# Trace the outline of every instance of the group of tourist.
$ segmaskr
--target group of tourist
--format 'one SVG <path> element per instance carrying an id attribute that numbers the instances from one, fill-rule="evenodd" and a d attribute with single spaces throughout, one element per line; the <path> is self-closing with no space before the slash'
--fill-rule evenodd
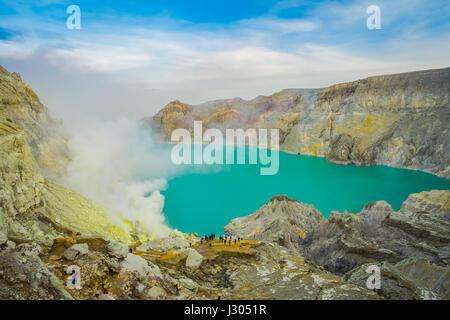
<path id="1" fill-rule="evenodd" d="M 236 245 L 239 244 L 242 239 L 240 237 L 236 238 L 233 239 L 231 236 L 225 235 L 221 235 L 219 238 L 220 242 L 225 245 L 229 244 L 227 245 L 231 246 L 233 242 L 235 246 Z M 205 235 L 205 236 L 200 238 L 200 244 L 203 244 L 204 240 L 206 242 L 209 242 L 209 246 L 212 246 L 211 241 L 215 240 L 216 238 L 215 234 L 210 234 L 212 235 Z M 190 246 L 192 246 L 191 243 Z"/>

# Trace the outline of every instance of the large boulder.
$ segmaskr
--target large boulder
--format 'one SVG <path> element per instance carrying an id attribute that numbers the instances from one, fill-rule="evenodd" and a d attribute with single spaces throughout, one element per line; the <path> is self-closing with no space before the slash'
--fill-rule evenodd
<path id="1" fill-rule="evenodd" d="M 70 247 L 64 251 L 63 256 L 68 260 L 72 261 L 79 257 L 83 255 L 87 255 L 89 252 L 88 244 L 86 243 L 81 243 L 79 244 L 75 244 Z"/>
<path id="2" fill-rule="evenodd" d="M 17 246 L 17 251 L 18 251 L 25 255 L 30 255 L 41 256 L 43 253 L 42 247 L 38 244 L 33 242 L 29 243 L 24 243 Z"/>
<path id="3" fill-rule="evenodd" d="M 0 245 L 3 245 L 8 239 L 7 235 L 4 232 L 0 231 Z"/>
<path id="4" fill-rule="evenodd" d="M 194 270 L 199 268 L 203 260 L 203 256 L 196 251 L 195 249 L 189 248 L 188 250 L 187 248 L 188 254 L 186 260 L 186 267 Z"/>
<path id="5" fill-rule="evenodd" d="M 128 253 L 125 259 L 121 263 L 121 268 L 125 271 L 129 271 L 137 273 L 140 278 L 149 276 L 162 278 L 163 277 L 160 270 L 158 266 L 149 262 L 141 257 L 130 253 Z"/>
<path id="6" fill-rule="evenodd" d="M 196 282 L 191 279 L 187 278 L 180 278 L 179 281 L 182 286 L 183 287 L 187 289 L 192 291 L 196 291 L 197 290 L 199 286 Z"/>
<path id="7" fill-rule="evenodd" d="M 166 294 L 166 292 L 161 288 L 157 286 L 154 286 L 147 291 L 147 296 L 148 298 L 156 300 L 157 299 L 161 299 L 165 298 Z"/>
<path id="8" fill-rule="evenodd" d="M 125 243 L 119 241 L 115 241 L 113 240 L 108 243 L 107 248 L 110 255 L 118 259 L 123 259 L 128 255 L 129 251 L 128 245 Z"/>
<path id="9" fill-rule="evenodd" d="M 417 193 L 409 195 L 407 200 L 402 204 L 402 211 L 408 211 L 419 213 L 423 212 L 426 213 L 431 213 L 450 212 L 450 199 L 448 190 L 431 190 L 433 191 Z"/>

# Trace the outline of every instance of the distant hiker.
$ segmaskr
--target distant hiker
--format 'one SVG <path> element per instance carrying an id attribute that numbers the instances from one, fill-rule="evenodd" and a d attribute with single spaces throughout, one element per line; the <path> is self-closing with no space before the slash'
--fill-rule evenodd
<path id="1" fill-rule="evenodd" d="M 129 248 L 129 253 L 133 253 L 133 249 L 131 248 Z"/>
<path id="2" fill-rule="evenodd" d="M 102 288 L 103 288 L 103 292 L 104 294 L 108 294 L 109 291 L 107 290 L 112 286 L 106 279 L 103 283 Z"/>
<path id="3" fill-rule="evenodd" d="M 178 295 L 180 290 L 181 290 L 182 286 L 178 283 L 180 282 L 175 282 L 174 285 L 177 295 Z"/>
<path id="4" fill-rule="evenodd" d="M 72 283 L 75 287 L 76 283 L 76 271 L 74 270 L 73 269 L 71 274 L 72 278 Z"/>
<path id="5" fill-rule="evenodd" d="M 192 243 L 189 243 L 189 247 L 192 247 Z"/>

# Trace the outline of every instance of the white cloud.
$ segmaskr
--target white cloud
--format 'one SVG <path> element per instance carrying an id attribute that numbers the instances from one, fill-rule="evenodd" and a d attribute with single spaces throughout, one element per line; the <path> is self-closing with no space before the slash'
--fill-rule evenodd
<path id="1" fill-rule="evenodd" d="M 102 73 L 113 74 L 116 72 L 142 67 L 148 65 L 152 60 L 151 54 L 142 51 L 142 49 L 111 45 L 86 44 L 82 47 L 77 47 L 70 49 L 55 49 L 47 53 L 47 58 L 56 64 L 69 67 L 71 69 L 77 69 L 85 71 L 90 71 Z"/>
<path id="2" fill-rule="evenodd" d="M 161 18 L 155 23 L 147 25 L 117 22 L 111 16 L 111 21 L 97 21 L 96 26 L 75 32 L 61 30 L 56 34 L 50 34 L 52 24 L 49 20 L 36 26 L 34 21 L 7 19 L 0 24 L 12 29 L 21 27 L 25 30 L 43 29 L 48 36 L 39 43 L 35 32 L 30 34 L 25 32 L 21 39 L 14 42 L 0 41 L 0 64 L 22 61 L 13 65 L 23 67 L 27 61 L 48 66 L 46 77 L 35 76 L 36 81 L 30 85 L 41 90 L 43 100 L 49 102 L 51 107 L 65 110 L 59 114 L 75 114 L 82 119 L 81 112 L 98 113 L 99 117 L 115 118 L 121 116 L 141 117 L 151 115 L 169 101 L 178 98 L 190 103 L 199 103 L 209 99 L 240 96 L 249 98 L 262 94 L 268 94 L 287 87 L 320 87 L 344 81 L 354 80 L 371 75 L 448 66 L 448 33 L 433 37 L 426 37 L 420 31 L 420 25 L 413 28 L 413 34 L 407 30 L 384 39 L 378 39 L 376 33 L 365 34 L 365 4 L 359 2 L 348 5 L 336 4 L 325 6 L 318 6 L 313 13 L 314 19 L 278 19 L 268 16 L 240 21 L 228 26 L 207 26 L 187 24 Z M 411 8 L 397 8 L 382 18 L 385 23 L 393 21 L 392 16 L 413 12 Z M 363 26 L 354 37 L 350 25 L 361 22 Z M 300 5 L 295 0 L 280 4 L 279 8 Z M 414 8 L 422 6 L 424 1 L 414 0 Z M 63 84 L 68 81 L 67 77 L 71 78 L 72 87 Z M 54 89 L 57 84 L 60 92 L 56 93 Z M 383 8 L 389 3 L 381 2 Z"/>
<path id="3" fill-rule="evenodd" d="M 14 58 L 19 60 L 23 60 L 28 58 L 32 56 L 36 51 L 35 48 L 31 48 L 28 46 L 24 44 L 19 44 L 15 42 L 5 41 L 0 40 L 0 58 Z"/>
<path id="4" fill-rule="evenodd" d="M 266 18 L 258 18 L 254 19 L 243 20 L 239 23 L 245 28 L 260 30 L 264 30 L 266 32 L 280 34 L 288 33 L 307 32 L 316 31 L 319 27 L 318 23 L 312 21 L 300 19 L 288 19 Z"/>

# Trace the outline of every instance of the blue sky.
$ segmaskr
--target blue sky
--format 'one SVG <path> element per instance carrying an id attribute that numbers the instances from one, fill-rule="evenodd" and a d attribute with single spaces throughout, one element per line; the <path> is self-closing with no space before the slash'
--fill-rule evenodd
<path id="1" fill-rule="evenodd" d="M 450 2 L 433 0 L 333 1 L 270 0 L 186 1 L 165 0 L 149 1 L 130 1 L 0 0 L 0 64 L 12 71 L 19 71 L 25 80 L 36 90 L 43 101 L 61 117 L 72 119 L 93 116 L 112 118 L 124 116 L 136 118 L 152 114 L 168 102 L 176 98 L 194 104 L 213 99 L 237 97 L 252 98 L 261 94 L 269 94 L 288 87 L 321 87 L 340 82 L 349 81 L 373 75 L 443 67 L 449 66 L 450 38 Z M 67 30 L 66 25 L 66 8 L 73 3 L 81 8 L 82 30 Z M 381 10 L 381 30 L 369 30 L 366 26 L 368 5 L 378 5 Z"/>

